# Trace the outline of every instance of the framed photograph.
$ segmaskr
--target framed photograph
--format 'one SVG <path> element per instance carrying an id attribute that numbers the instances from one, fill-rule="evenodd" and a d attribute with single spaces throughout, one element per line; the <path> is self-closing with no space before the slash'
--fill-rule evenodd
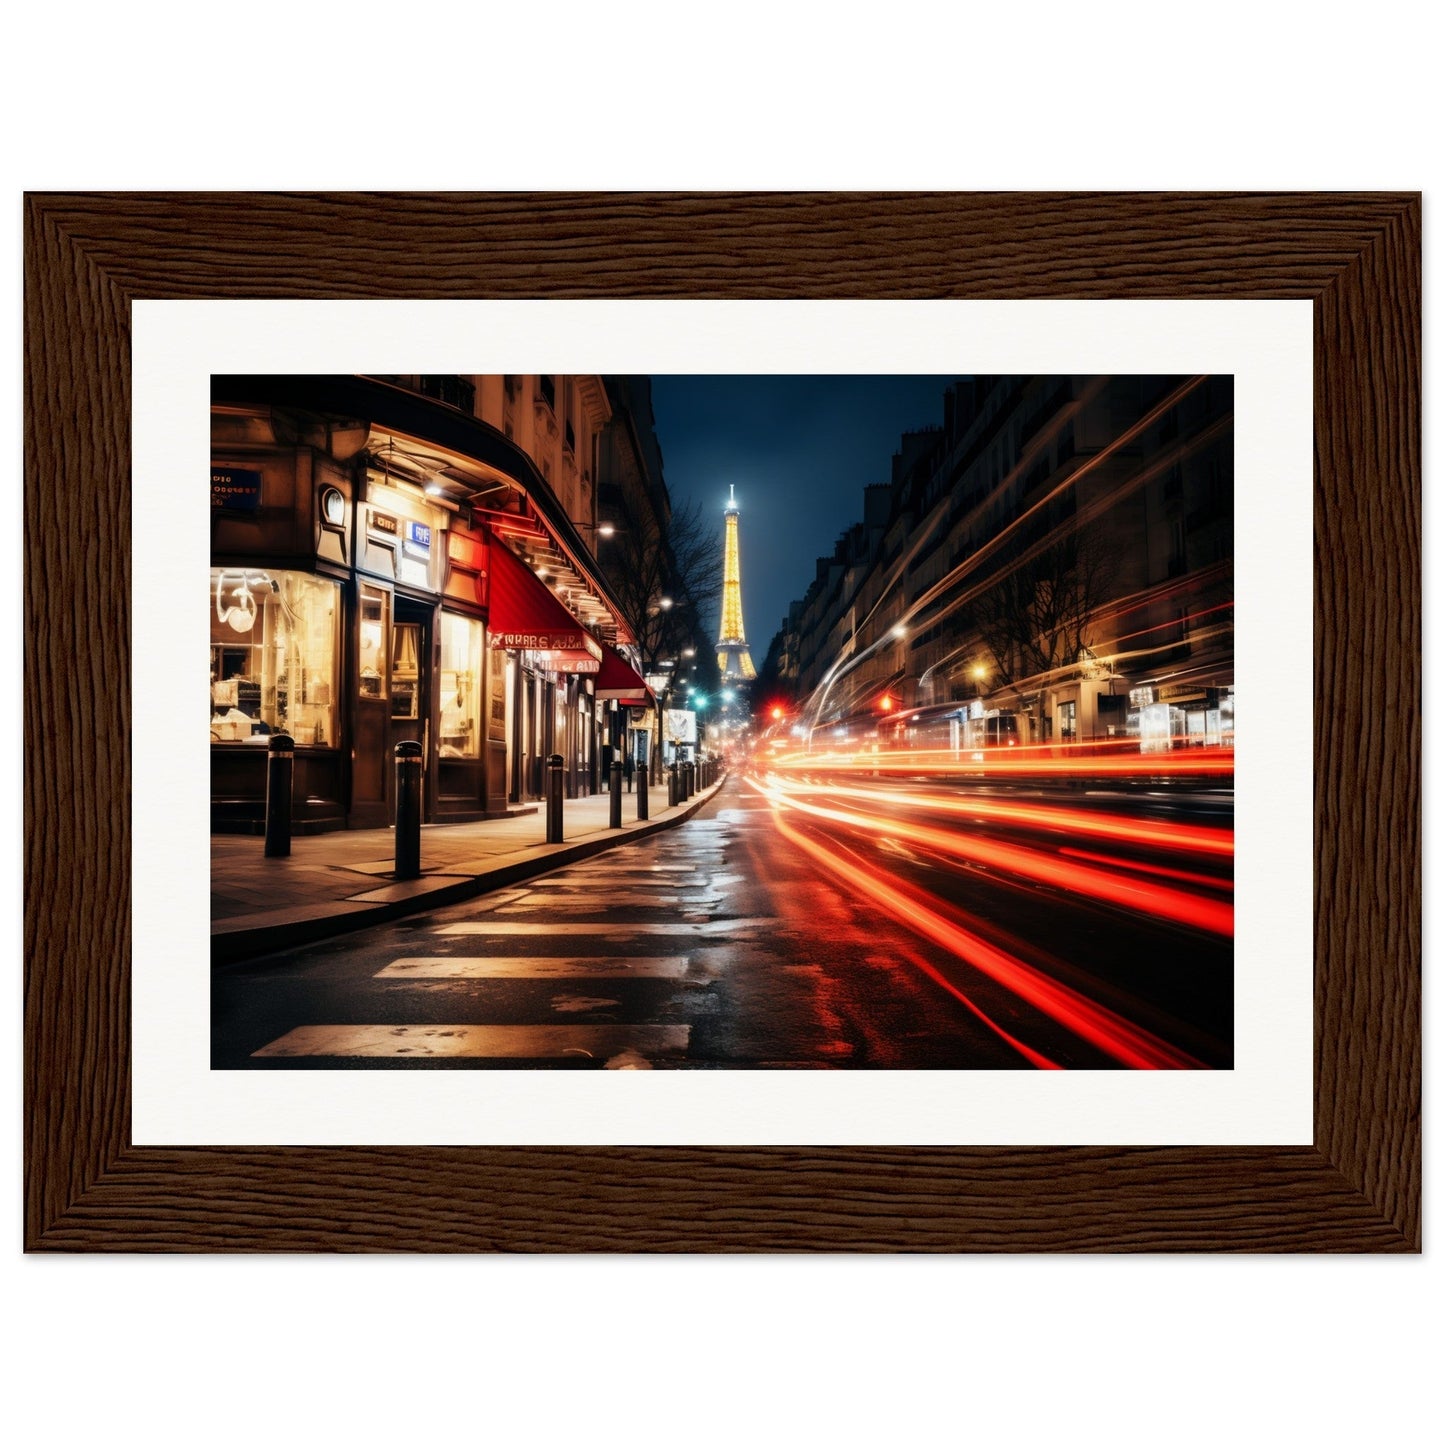
<path id="1" fill-rule="evenodd" d="M 222 195 L 33 193 L 26 200 L 26 1248 L 33 1251 L 1419 1251 L 1420 1235 L 1421 198 L 1413 194 L 852 194 Z M 185 480 L 204 463 L 212 377 L 346 376 L 402 367 L 421 354 L 439 370 L 528 371 L 734 375 L 931 372 L 1224 378 L 1193 389 L 1204 433 L 1228 416 L 1237 437 L 1228 472 L 1240 518 L 1239 843 L 1239 931 L 1227 1024 L 1201 1069 L 1083 1072 L 1005 1080 L 991 1071 L 781 1072 L 742 1083 L 719 1070 L 626 1077 L 585 1074 L 218 1071 L 208 1057 L 204 781 L 197 785 L 178 670 L 211 652 L 212 743 L 238 757 L 252 740 L 229 732 L 272 709 L 310 750 L 354 751 L 337 697 L 366 638 L 359 603 L 354 640 L 289 572 L 261 600 L 245 567 L 219 584 L 210 639 L 165 622 L 202 553 L 191 545 L 207 500 Z M 874 729 L 987 758 L 1016 742 L 1055 747 L 1114 729 L 1137 752 L 1154 726 L 1203 758 L 1234 744 L 1233 631 L 1228 670 L 1161 692 L 1124 688 L 1070 643 L 1073 691 L 1004 703 L 960 672 L 964 701 L 910 695 L 905 721 L 881 671 Z M 472 683 L 486 667 L 489 745 L 507 743 L 506 662 L 458 622 L 433 684 L 429 623 L 401 588 L 375 694 L 422 737 L 433 702 L 459 760 L 474 750 Z M 240 444 L 210 470 L 239 536 L 257 532 L 272 458 Z M 410 517 L 410 566 L 438 586 L 441 551 L 421 501 L 376 514 Z M 343 546 L 345 497 L 328 486 L 316 537 Z M 1113 396 L 1099 379 L 1072 400 Z"/>

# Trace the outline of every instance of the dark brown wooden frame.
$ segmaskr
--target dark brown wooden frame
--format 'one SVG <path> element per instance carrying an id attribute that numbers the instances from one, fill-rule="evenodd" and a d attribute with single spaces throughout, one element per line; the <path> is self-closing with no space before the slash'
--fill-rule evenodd
<path id="1" fill-rule="evenodd" d="M 1418 194 L 190 195 L 30 195 L 26 201 L 25 942 L 26 1247 L 31 1250 L 976 1251 L 1110 1250 L 1417 1251 L 1421 1244 L 1420 820 L 1421 206 Z M 1310 298 L 1315 316 L 1315 1142 L 1312 1147 L 1014 1148 L 139 1148 L 130 1143 L 130 696 L 130 301 L 145 298 L 280 297 L 478 298 L 527 296 Z"/>

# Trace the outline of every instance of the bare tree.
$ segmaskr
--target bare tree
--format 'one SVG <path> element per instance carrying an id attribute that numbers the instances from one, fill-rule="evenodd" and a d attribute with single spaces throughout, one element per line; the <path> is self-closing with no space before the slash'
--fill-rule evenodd
<path id="1" fill-rule="evenodd" d="M 672 659 L 682 646 L 697 645 L 700 657 L 706 645 L 706 620 L 721 593 L 722 560 L 719 539 L 709 536 L 697 504 L 692 502 L 660 524 L 654 512 L 630 518 L 618 531 L 606 551 L 608 576 L 629 627 L 636 638 L 644 671 L 655 672 L 660 662 Z"/>
<path id="2" fill-rule="evenodd" d="M 1096 532 L 1073 529 L 1054 539 L 1043 539 L 1002 564 L 994 580 L 970 605 L 970 619 L 992 657 L 997 685 L 1013 688 L 1022 703 L 1032 703 L 1037 711 L 1048 686 L 1080 665 L 1086 658 L 1092 619 L 1111 594 L 1115 571 L 1114 559 Z"/>
<path id="3" fill-rule="evenodd" d="M 650 676 L 664 671 L 661 663 L 680 661 L 685 648 L 693 647 L 698 681 L 705 691 L 717 686 L 717 664 L 706 628 L 721 592 L 722 560 L 720 539 L 709 534 L 697 502 L 673 512 L 660 523 L 652 509 L 640 516 L 628 516 L 606 551 L 606 571 L 626 621 L 636 640 L 643 672 Z M 662 738 L 662 700 L 659 696 L 654 737 Z M 661 749 L 653 748 L 654 781 L 660 778 Z"/>

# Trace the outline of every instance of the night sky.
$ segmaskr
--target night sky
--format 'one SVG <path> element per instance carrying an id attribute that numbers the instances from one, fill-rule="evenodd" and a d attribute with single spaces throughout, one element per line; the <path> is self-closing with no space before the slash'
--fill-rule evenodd
<path id="1" fill-rule="evenodd" d="M 956 376 L 654 376 L 652 380 L 655 423 L 663 454 L 665 479 L 676 508 L 696 499 L 715 518 L 720 549 L 729 484 L 735 484 L 740 513 L 740 559 L 745 631 L 755 665 L 760 666 L 791 602 L 803 596 L 815 573 L 816 558 L 831 554 L 838 535 L 861 517 L 864 485 L 888 482 L 902 433 L 943 424 L 943 392 Z"/>

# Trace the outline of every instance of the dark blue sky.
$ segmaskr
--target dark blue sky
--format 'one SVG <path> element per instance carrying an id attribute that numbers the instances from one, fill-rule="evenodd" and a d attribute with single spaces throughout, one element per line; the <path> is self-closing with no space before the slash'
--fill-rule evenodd
<path id="1" fill-rule="evenodd" d="M 720 547 L 723 535 L 723 508 L 733 483 L 740 509 L 740 558 L 745 630 L 755 664 L 760 666 L 792 600 L 802 597 L 814 575 L 816 557 L 831 554 L 838 534 L 862 517 L 863 486 L 890 480 L 892 459 L 903 433 L 943 423 L 942 394 L 954 376 L 653 376 L 652 391 L 656 427 L 663 453 L 665 478 L 676 508 L 694 499 L 715 519 Z"/>

